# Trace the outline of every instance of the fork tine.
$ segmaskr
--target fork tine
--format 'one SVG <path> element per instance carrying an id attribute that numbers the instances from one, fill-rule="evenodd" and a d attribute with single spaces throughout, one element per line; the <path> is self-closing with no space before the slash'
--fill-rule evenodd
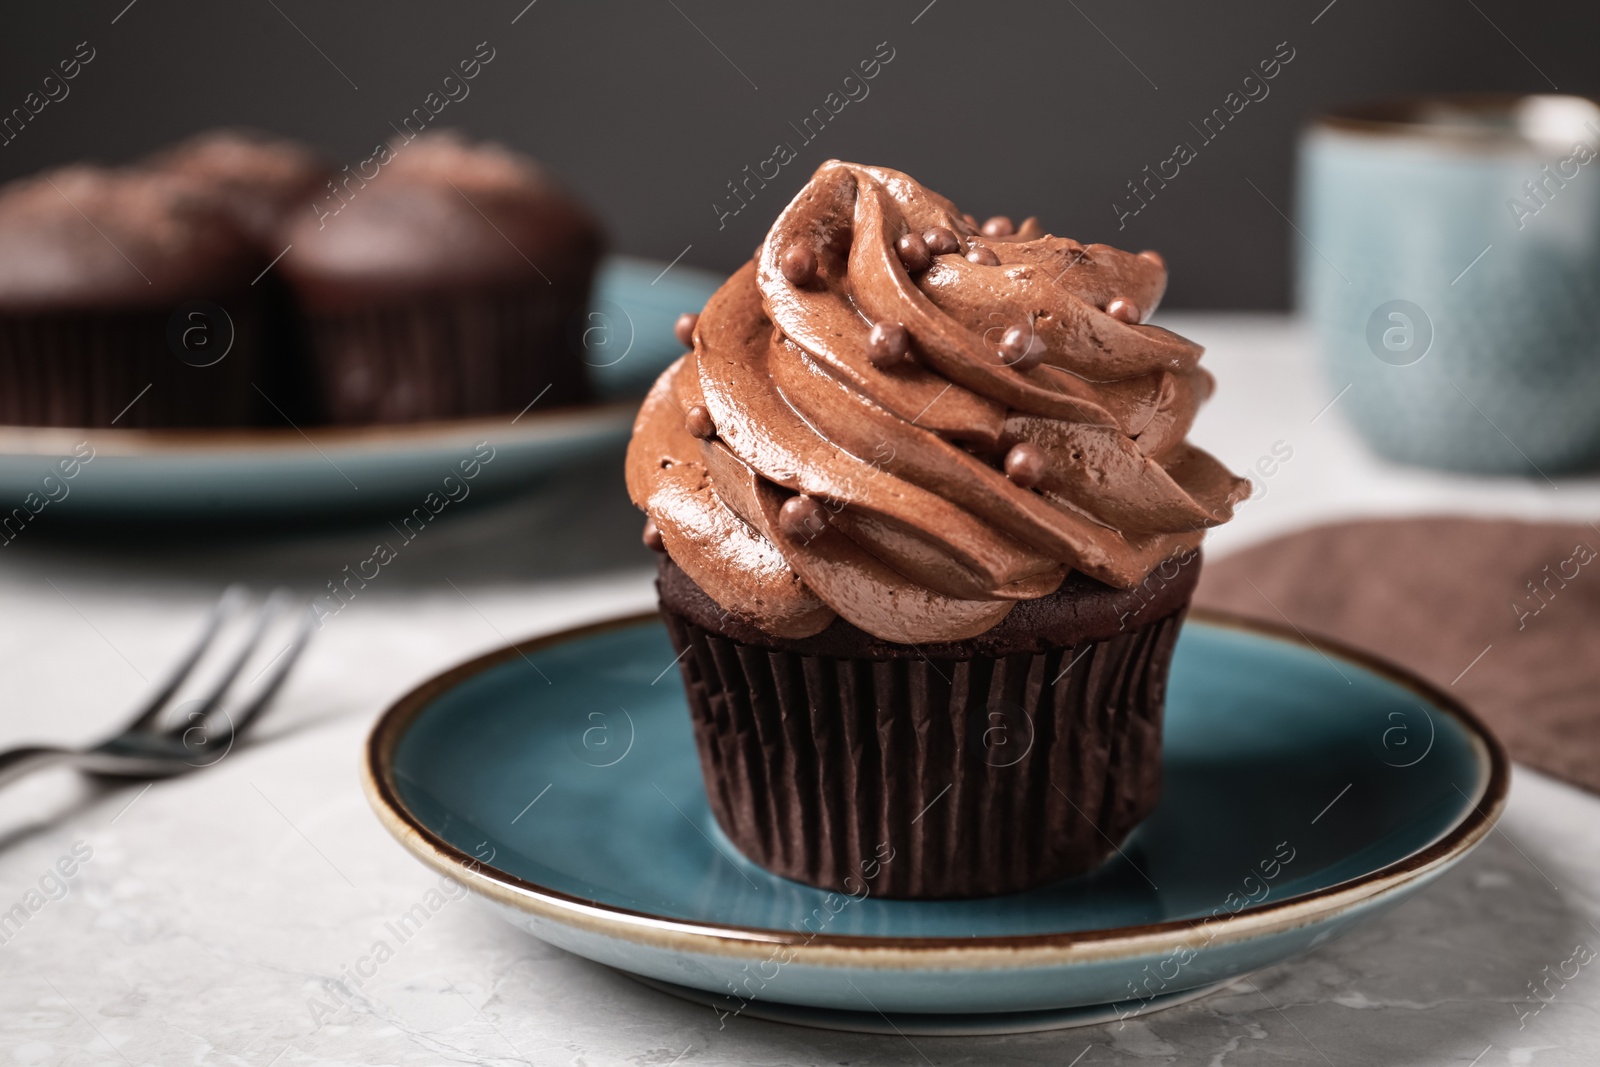
<path id="1" fill-rule="evenodd" d="M 306 609 L 290 643 L 271 668 L 272 673 L 252 698 L 236 716 L 231 716 L 227 735 L 217 738 L 219 742 L 242 735 L 273 699 L 292 669 L 296 661 L 308 644 L 317 620 L 313 611 Z"/>
<path id="2" fill-rule="evenodd" d="M 273 591 L 257 614 L 248 636 L 218 678 L 210 692 L 203 699 L 200 707 L 189 715 L 189 723 L 178 723 L 173 726 L 171 732 L 180 735 L 199 722 L 203 723 L 219 707 L 239 675 L 255 652 L 271 625 L 282 612 L 288 599 L 288 591 L 281 588 Z"/>
<path id="3" fill-rule="evenodd" d="M 168 677 L 140 710 L 137 716 L 125 729 L 131 731 L 148 729 L 158 721 L 165 706 L 192 672 L 225 624 L 235 614 L 246 591 L 242 584 L 232 584 L 226 588 L 209 614 L 194 645 L 176 664 Z"/>

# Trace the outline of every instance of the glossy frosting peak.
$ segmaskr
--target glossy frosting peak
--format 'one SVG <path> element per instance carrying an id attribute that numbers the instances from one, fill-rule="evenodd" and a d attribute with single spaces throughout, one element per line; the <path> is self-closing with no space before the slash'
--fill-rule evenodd
<path id="1" fill-rule="evenodd" d="M 1211 385 L 1196 344 L 1139 320 L 1158 304 L 1167 280 L 1160 258 L 1049 236 L 1031 218 L 1018 227 L 997 219 L 983 227 L 901 172 L 831 161 L 823 165 L 779 217 L 759 250 L 709 301 L 693 332 L 693 349 L 660 376 L 637 417 L 627 462 L 629 492 L 655 525 L 665 551 L 714 601 L 777 637 L 809 637 L 839 616 L 881 639 L 909 644 L 966 639 L 995 626 L 1018 600 L 1049 595 L 1072 568 L 1117 588 L 1134 587 L 1161 561 L 1199 544 L 1204 528 L 1226 521 L 1248 485 L 1183 439 Z"/>

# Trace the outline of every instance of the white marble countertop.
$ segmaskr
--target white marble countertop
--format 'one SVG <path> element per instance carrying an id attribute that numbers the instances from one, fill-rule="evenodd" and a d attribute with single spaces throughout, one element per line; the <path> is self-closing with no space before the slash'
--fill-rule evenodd
<path id="1" fill-rule="evenodd" d="M 1505 821 L 1474 855 L 1424 893 L 1348 937 L 1235 985 L 1197 1002 L 1116 1026 L 986 1039 L 876 1037 L 807 1030 L 742 1018 L 719 1030 L 717 1016 L 530 939 L 472 903 L 449 904 L 364 987 L 362 1001 L 320 1021 L 310 1007 L 324 980 L 364 952 L 383 923 L 413 905 L 434 879 L 383 832 L 366 807 L 355 775 L 360 744 L 378 711 L 410 686 L 460 659 L 524 636 L 651 605 L 648 560 L 615 463 L 570 471 L 540 496 L 466 512 L 432 529 L 324 629 L 254 743 L 202 773 L 149 787 L 107 789 L 61 771 L 9 787 L 0 806 L 0 912 L 24 898 L 64 856 L 74 873 L 0 948 L 0 1064 L 602 1064 L 1103 1064 L 1552 1065 L 1600 1060 L 1600 969 L 1586 967 L 1537 1012 L 1529 990 L 1583 944 L 1600 946 L 1600 799 L 1518 768 Z M 309 595 L 367 552 L 382 519 L 336 531 L 249 531 L 228 539 L 153 538 L 109 526 L 64 540 L 31 535 L 0 551 L 0 745 L 42 738 L 81 742 L 118 723 L 177 652 L 225 583 L 287 584 Z M 1172 316 L 1166 322 L 1206 344 L 1221 387 L 1195 436 L 1238 470 L 1284 440 L 1295 456 L 1210 544 L 1215 554 L 1309 523 L 1362 514 L 1457 512 L 1592 519 L 1600 514 L 1600 482 L 1471 479 L 1397 470 L 1367 456 L 1329 402 L 1338 389 L 1314 373 L 1301 332 L 1278 316 Z"/>

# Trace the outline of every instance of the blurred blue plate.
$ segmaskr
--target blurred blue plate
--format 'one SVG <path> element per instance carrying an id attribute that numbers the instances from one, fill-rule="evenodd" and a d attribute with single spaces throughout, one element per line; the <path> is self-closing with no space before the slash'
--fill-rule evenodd
<path id="1" fill-rule="evenodd" d="M 1023 894 L 979 900 L 911 901 L 828 893 L 774 876 L 744 859 L 721 833 L 708 807 L 672 647 L 657 615 L 622 619 L 492 652 L 423 684 L 392 707 L 373 730 L 363 771 L 368 796 L 384 825 L 423 863 L 458 880 L 521 930 L 723 1013 L 848 1030 L 941 1034 L 1016 1032 L 1127 1018 L 1191 999 L 1247 973 L 1284 961 L 1400 901 L 1460 860 L 1490 830 L 1504 803 L 1509 767 L 1500 745 L 1453 699 L 1394 668 L 1288 631 L 1196 612 L 1182 633 L 1168 689 L 1163 801 L 1109 862 L 1087 875 Z"/>
<path id="2" fill-rule="evenodd" d="M 600 267 L 589 312 L 571 327 L 571 343 L 589 366 L 599 399 L 595 405 L 557 410 L 529 409 L 525 414 L 387 426 L 168 430 L 74 429 L 0 426 L 0 517 L 11 516 L 13 528 L 32 520 L 11 514 L 13 508 L 41 516 L 47 509 L 76 516 L 157 519 L 196 516 L 233 519 L 302 516 L 421 507 L 430 492 L 462 494 L 461 488 L 443 486 L 444 477 L 476 470 L 466 492 L 507 493 L 569 464 L 618 447 L 627 439 L 638 401 L 661 370 L 682 351 L 673 334 L 673 322 L 682 311 L 699 311 L 722 278 L 688 267 L 613 256 Z"/>

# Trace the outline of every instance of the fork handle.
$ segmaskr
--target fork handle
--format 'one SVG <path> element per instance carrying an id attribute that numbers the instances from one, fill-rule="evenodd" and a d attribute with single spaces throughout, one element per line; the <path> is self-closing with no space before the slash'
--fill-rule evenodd
<path id="1" fill-rule="evenodd" d="M 34 771 L 65 762 L 75 755 L 71 750 L 42 746 L 21 746 L 0 753 L 0 787 L 5 785 Z"/>

